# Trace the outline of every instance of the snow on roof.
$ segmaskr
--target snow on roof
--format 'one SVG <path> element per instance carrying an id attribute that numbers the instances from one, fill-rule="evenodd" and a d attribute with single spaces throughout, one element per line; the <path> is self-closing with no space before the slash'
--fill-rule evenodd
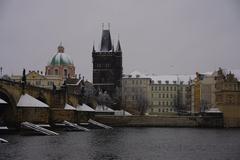
<path id="1" fill-rule="evenodd" d="M 97 105 L 95 111 L 98 112 L 113 112 L 115 111 L 105 105 Z"/>
<path id="2" fill-rule="evenodd" d="M 76 108 L 66 103 L 64 109 L 67 110 L 76 110 Z"/>
<path id="3" fill-rule="evenodd" d="M 115 116 L 130 116 L 133 115 L 128 112 L 123 110 L 115 110 L 114 113 Z"/>
<path id="4" fill-rule="evenodd" d="M 187 84 L 189 80 L 195 79 L 196 75 L 162 75 L 148 74 L 144 74 L 138 71 L 135 71 L 131 73 L 130 74 L 125 76 L 125 78 L 148 78 L 152 79 L 155 84 L 158 84 L 161 80 L 161 84 L 167 84 L 165 83 L 173 84 L 175 80 L 176 84 L 180 84 L 180 82 L 183 82 L 183 84 Z"/>
<path id="5" fill-rule="evenodd" d="M 0 98 L 0 104 L 7 104 L 7 102 Z"/>
<path id="6" fill-rule="evenodd" d="M 156 84 L 160 82 L 162 83 L 160 84 L 168 84 L 166 83 L 172 84 L 177 83 L 175 84 L 180 84 L 182 82 L 183 84 L 187 84 L 189 81 L 190 80 L 194 79 L 195 77 L 195 75 L 157 75 L 159 76 L 152 75 L 154 76 L 149 76 L 154 82 Z"/>
<path id="7" fill-rule="evenodd" d="M 49 107 L 48 105 L 31 96 L 27 94 L 24 94 L 23 96 L 22 94 L 17 104 L 17 107 Z"/>
<path id="8" fill-rule="evenodd" d="M 81 111 L 90 112 L 94 112 L 95 110 L 88 106 L 89 105 L 83 104 L 82 105 L 78 105 L 76 108 L 77 111 Z"/>

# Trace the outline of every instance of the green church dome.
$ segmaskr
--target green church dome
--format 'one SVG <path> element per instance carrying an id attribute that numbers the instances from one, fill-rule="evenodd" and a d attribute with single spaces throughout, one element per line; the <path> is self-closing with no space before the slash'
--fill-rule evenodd
<path id="1" fill-rule="evenodd" d="M 61 44 L 58 48 L 58 53 L 54 55 L 52 59 L 50 61 L 49 65 L 73 65 L 73 61 L 70 56 L 65 53 L 64 52 L 64 48 Z"/>

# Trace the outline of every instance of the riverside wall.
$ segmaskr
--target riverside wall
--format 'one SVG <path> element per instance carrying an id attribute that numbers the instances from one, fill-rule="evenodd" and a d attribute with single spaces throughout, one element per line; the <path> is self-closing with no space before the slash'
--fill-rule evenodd
<path id="1" fill-rule="evenodd" d="M 95 116 L 95 120 L 104 124 L 109 125 L 115 127 L 204 127 L 223 128 L 224 126 L 224 121 L 222 116 L 109 116 L 102 116 L 98 115 L 100 116 Z"/>

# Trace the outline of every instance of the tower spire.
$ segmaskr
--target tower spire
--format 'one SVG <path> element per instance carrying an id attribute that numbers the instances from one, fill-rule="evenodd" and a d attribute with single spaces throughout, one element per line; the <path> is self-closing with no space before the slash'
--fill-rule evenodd
<path id="1" fill-rule="evenodd" d="M 108 23 L 108 30 L 110 30 L 110 23 Z"/>
<path id="2" fill-rule="evenodd" d="M 116 52 L 122 52 L 120 42 L 119 38 L 117 44 L 116 48 Z"/>
<path id="3" fill-rule="evenodd" d="M 93 46 L 92 53 L 95 53 L 96 52 L 95 47 L 95 42 L 93 42 Z"/>
<path id="4" fill-rule="evenodd" d="M 104 29 L 104 25 L 103 27 L 101 40 L 101 44 L 100 51 L 103 52 L 107 52 L 111 50 L 112 50 L 112 43 L 111 39 L 110 30 L 109 31 L 110 27 L 110 23 L 109 26 L 109 28 L 108 29 Z"/>

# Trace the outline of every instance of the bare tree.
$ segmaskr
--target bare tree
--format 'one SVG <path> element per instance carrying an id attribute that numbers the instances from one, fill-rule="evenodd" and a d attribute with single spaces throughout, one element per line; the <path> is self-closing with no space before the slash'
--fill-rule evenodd
<path id="1" fill-rule="evenodd" d="M 97 97 L 97 101 L 99 105 L 103 106 L 103 110 L 104 108 L 104 106 L 112 106 L 113 102 L 111 98 L 107 93 L 106 91 L 103 93 L 100 91 Z"/>

